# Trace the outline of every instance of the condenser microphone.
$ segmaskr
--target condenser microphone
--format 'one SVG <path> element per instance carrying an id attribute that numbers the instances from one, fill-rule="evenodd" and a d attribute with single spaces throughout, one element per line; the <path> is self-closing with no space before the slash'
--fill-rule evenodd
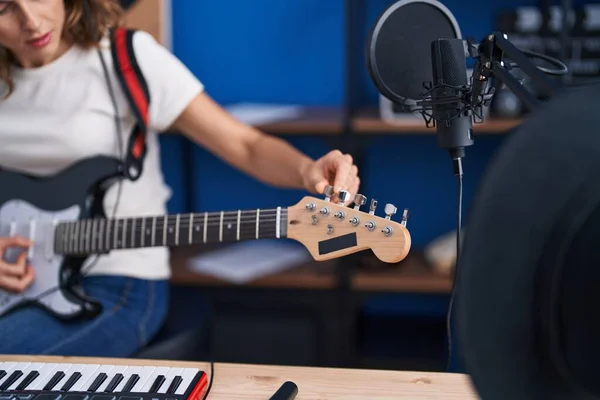
<path id="1" fill-rule="evenodd" d="M 472 112 L 467 106 L 465 99 L 469 88 L 463 41 L 456 38 L 449 39 L 436 39 L 431 44 L 432 74 L 432 81 L 431 98 L 432 118 L 436 125 L 438 145 L 448 150 L 452 158 L 456 160 L 465 156 L 465 147 L 473 145 L 472 120 Z"/>

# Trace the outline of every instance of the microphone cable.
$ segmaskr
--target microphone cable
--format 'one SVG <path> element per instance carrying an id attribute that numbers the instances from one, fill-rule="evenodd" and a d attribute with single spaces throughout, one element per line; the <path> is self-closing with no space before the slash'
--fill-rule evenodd
<path id="1" fill-rule="evenodd" d="M 456 279 L 461 249 L 461 236 L 462 214 L 463 190 L 463 174 L 462 157 L 453 157 L 453 164 L 454 174 L 457 179 L 457 190 L 458 194 L 457 203 L 456 255 L 454 269 L 452 276 L 452 286 L 446 321 L 447 329 L 447 350 L 446 371 L 449 371 L 452 354 L 452 329 L 451 318 L 456 286 Z"/>

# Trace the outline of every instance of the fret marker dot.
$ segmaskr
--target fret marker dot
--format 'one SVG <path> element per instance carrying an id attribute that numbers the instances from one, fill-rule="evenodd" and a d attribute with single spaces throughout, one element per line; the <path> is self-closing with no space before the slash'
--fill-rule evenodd
<path id="1" fill-rule="evenodd" d="M 148 229 L 146 229 L 146 233 L 148 236 L 151 232 L 151 231 L 148 227 Z"/>
<path id="2" fill-rule="evenodd" d="M 228 229 L 231 229 L 232 228 L 232 224 L 230 222 L 227 226 Z"/>
<path id="3" fill-rule="evenodd" d="M 200 226 L 197 225 L 195 229 L 196 231 L 200 231 Z"/>
<path id="4" fill-rule="evenodd" d="M 169 233 L 173 233 L 173 228 L 171 227 L 168 229 Z"/>

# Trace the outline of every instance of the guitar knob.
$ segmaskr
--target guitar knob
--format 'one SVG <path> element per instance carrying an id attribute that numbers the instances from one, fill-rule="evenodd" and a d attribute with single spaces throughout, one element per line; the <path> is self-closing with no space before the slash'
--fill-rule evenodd
<path id="1" fill-rule="evenodd" d="M 354 208 L 355 210 L 359 210 L 362 205 L 366 204 L 366 196 L 365 196 L 361 194 L 356 194 L 353 201 L 355 205 Z"/>
<path id="2" fill-rule="evenodd" d="M 392 204 L 389 203 L 385 205 L 384 211 L 386 215 L 385 219 L 390 220 L 392 216 L 396 214 L 397 210 L 397 208 Z"/>
<path id="3" fill-rule="evenodd" d="M 325 187 L 323 194 L 325 197 L 325 201 L 330 201 L 330 197 L 333 196 L 334 193 L 333 186 L 329 185 Z"/>
<path id="4" fill-rule="evenodd" d="M 377 200 L 373 199 L 372 199 L 370 203 L 370 209 L 369 213 L 370 215 L 374 215 L 377 207 Z"/>
<path id="5" fill-rule="evenodd" d="M 350 195 L 350 194 L 348 191 L 344 190 L 340 190 L 340 191 L 338 194 L 338 199 L 339 197 L 338 204 L 344 206 L 349 199 Z"/>

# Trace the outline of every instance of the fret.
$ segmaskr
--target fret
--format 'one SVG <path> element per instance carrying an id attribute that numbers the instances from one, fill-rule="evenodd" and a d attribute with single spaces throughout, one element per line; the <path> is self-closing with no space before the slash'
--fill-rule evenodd
<path id="1" fill-rule="evenodd" d="M 175 245 L 178 246 L 179 244 L 179 238 L 180 220 L 180 216 L 179 212 L 176 216 L 176 220 L 175 235 Z"/>
<path id="2" fill-rule="evenodd" d="M 91 250 L 91 231 L 94 220 L 88 220 L 86 228 L 86 244 L 85 249 L 86 253 L 89 253 Z"/>
<path id="3" fill-rule="evenodd" d="M 277 207 L 276 226 L 276 238 L 280 238 L 280 234 L 281 232 L 280 228 L 281 216 L 281 207 Z"/>
<path id="4" fill-rule="evenodd" d="M 208 219 L 208 214 L 206 211 L 204 214 L 203 233 L 203 243 L 207 243 L 208 238 L 207 237 Z"/>
<path id="5" fill-rule="evenodd" d="M 146 232 L 145 226 L 146 218 L 144 217 L 142 218 L 141 233 L 141 241 L 140 246 L 144 248 Z"/>
<path id="6" fill-rule="evenodd" d="M 221 233 L 220 242 L 232 242 L 238 240 L 237 235 L 239 231 L 238 214 L 237 212 L 229 212 L 224 214 L 222 218 Z"/>
<path id="7" fill-rule="evenodd" d="M 223 240 L 223 223 L 224 213 L 222 210 L 220 213 L 219 230 L 219 242 L 222 242 Z"/>
<path id="8" fill-rule="evenodd" d="M 94 218 L 92 222 L 91 229 L 91 242 L 90 251 L 92 252 L 97 252 L 96 245 L 97 227 L 98 219 Z"/>
<path id="9" fill-rule="evenodd" d="M 259 229 L 260 223 L 260 209 L 257 209 L 256 212 L 255 232 L 255 239 L 259 239 L 260 235 Z"/>
<path id="10" fill-rule="evenodd" d="M 153 217 L 152 221 L 151 236 L 151 246 L 155 246 L 156 228 L 156 218 L 158 217 Z"/>
<path id="11" fill-rule="evenodd" d="M 132 218 L 131 238 L 130 248 L 135 248 L 136 246 L 136 240 L 135 242 L 136 236 L 136 224 L 137 218 Z"/>
<path id="12" fill-rule="evenodd" d="M 189 215 L 188 228 L 188 244 L 192 244 L 193 236 L 193 213 L 190 213 Z"/>
<path id="13" fill-rule="evenodd" d="M 240 239 L 240 233 L 241 215 L 241 210 L 238 210 L 237 216 L 236 233 L 236 240 L 239 241 Z"/>
<path id="14" fill-rule="evenodd" d="M 118 231 L 119 221 L 118 219 L 113 221 L 113 232 L 112 234 L 114 239 L 113 242 L 113 249 L 118 249 Z"/>
<path id="15" fill-rule="evenodd" d="M 73 250 L 74 253 L 79 253 L 79 239 L 78 241 L 79 235 L 79 228 L 80 224 L 78 223 L 74 223 L 74 229 L 72 239 L 74 241 Z"/>
<path id="16" fill-rule="evenodd" d="M 127 218 L 123 218 L 125 219 L 122 219 L 123 223 L 122 228 L 122 237 L 120 241 L 121 247 L 122 248 L 126 248 L 128 247 L 126 241 L 127 223 Z"/>
<path id="17" fill-rule="evenodd" d="M 167 244 L 167 224 L 168 216 L 165 215 L 163 219 L 162 233 L 163 237 L 163 246 L 166 246 Z"/>

